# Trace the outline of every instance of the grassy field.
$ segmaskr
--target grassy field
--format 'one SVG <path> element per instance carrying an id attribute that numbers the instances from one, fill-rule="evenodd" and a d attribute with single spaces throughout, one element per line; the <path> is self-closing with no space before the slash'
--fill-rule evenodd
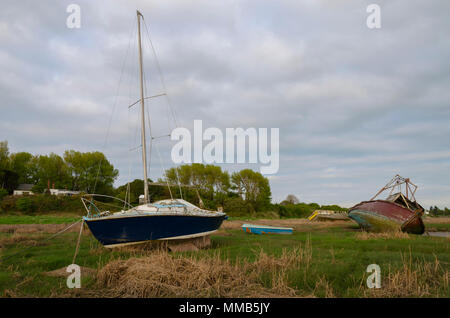
<path id="1" fill-rule="evenodd" d="M 81 216 L 74 214 L 69 214 L 65 213 L 60 215 L 56 214 L 46 215 L 29 215 L 13 214 L 0 216 L 0 224 L 63 224 L 72 223 L 77 221 L 81 219 Z"/>
<path id="2" fill-rule="evenodd" d="M 248 235 L 239 228 L 245 219 L 226 221 L 218 232 L 211 236 L 211 247 L 194 252 L 170 252 L 159 249 L 133 249 L 111 250 L 103 248 L 86 229 L 83 234 L 76 264 L 95 270 L 92 275 L 82 275 L 82 289 L 70 289 L 66 288 L 66 278 L 49 276 L 45 273 L 62 268 L 72 263 L 79 227 L 72 227 L 70 231 L 51 238 L 56 233 L 65 227 L 64 223 L 76 222 L 80 217 L 69 215 L 32 217 L 34 216 L 0 216 L 0 296 L 5 297 L 110 297 L 124 296 L 143 297 L 249 297 L 267 296 L 296 297 L 450 297 L 450 242 L 448 238 L 408 235 L 403 233 L 381 234 L 363 233 L 353 222 L 310 222 L 298 219 L 270 220 L 258 220 L 259 223 L 294 226 L 294 235 Z M 369 275 L 366 271 L 368 264 L 378 264 L 381 269 L 381 289 L 368 289 L 365 281 Z M 450 219 L 442 221 L 427 220 L 427 228 L 437 230 L 449 230 Z"/>

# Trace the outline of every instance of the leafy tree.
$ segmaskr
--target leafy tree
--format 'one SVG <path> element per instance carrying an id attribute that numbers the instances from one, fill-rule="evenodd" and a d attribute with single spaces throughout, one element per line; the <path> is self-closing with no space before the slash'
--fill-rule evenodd
<path id="1" fill-rule="evenodd" d="M 289 194 L 286 198 L 286 199 L 279 204 L 283 205 L 292 204 L 296 204 L 300 203 L 299 199 L 294 195 L 293 194 Z"/>
<path id="2" fill-rule="evenodd" d="M 144 194 L 144 180 L 140 179 L 135 179 L 133 181 L 121 186 L 116 189 L 116 194 L 118 198 L 125 200 L 126 196 L 129 196 L 127 200 L 132 204 L 137 204 L 139 200 L 139 196 Z M 171 198 L 167 188 L 162 186 L 153 185 L 149 184 L 149 195 L 151 202 L 156 201 L 162 199 Z M 147 180 L 150 183 L 154 182 L 150 179 Z"/>
<path id="3" fill-rule="evenodd" d="M 11 170 L 18 174 L 18 184 L 27 183 L 33 183 L 32 170 L 32 161 L 33 155 L 27 152 L 20 152 L 18 153 L 14 153 L 10 155 L 10 164 Z"/>
<path id="4" fill-rule="evenodd" d="M 13 171 L 11 169 L 9 154 L 8 142 L 3 140 L 0 144 L 0 187 L 6 189 L 8 193 L 12 193 L 15 188 L 17 187 L 19 178 L 17 174 Z"/>
<path id="5" fill-rule="evenodd" d="M 231 177 L 232 187 L 246 202 L 249 206 L 251 212 L 257 212 L 266 209 L 270 206 L 271 198 L 271 192 L 269 183 L 268 179 L 261 174 L 250 169 L 245 169 L 238 172 L 233 173 Z"/>
<path id="6" fill-rule="evenodd" d="M 83 153 L 73 150 L 69 150 L 64 152 L 64 160 L 67 165 L 69 174 L 71 177 L 71 182 L 70 189 L 82 191 L 89 193 L 93 193 L 93 192 L 105 194 L 113 194 L 113 183 L 118 175 L 118 170 L 108 161 L 103 153 L 99 152 L 89 152 Z"/>
<path id="7" fill-rule="evenodd" d="M 35 156 L 31 159 L 29 168 L 31 177 L 30 178 L 35 185 L 32 191 L 43 192 L 48 188 L 50 182 L 50 187 L 54 186 L 56 188 L 69 189 L 71 184 L 69 170 L 62 157 L 56 154 L 52 153 L 49 155 L 41 155 Z"/>
<path id="8" fill-rule="evenodd" d="M 0 170 L 8 170 L 9 168 L 9 152 L 8 143 L 6 140 L 0 142 Z"/>
<path id="9" fill-rule="evenodd" d="M 7 194 L 8 196 L 8 191 L 6 189 L 2 188 L 0 188 L 0 202 Z"/>
<path id="10" fill-rule="evenodd" d="M 199 190 L 202 196 L 212 201 L 215 200 L 222 202 L 230 188 L 230 177 L 228 172 L 222 170 L 219 166 L 199 164 L 198 162 L 191 165 L 183 165 L 179 167 L 166 170 L 165 175 L 166 180 L 171 184 L 178 184 L 178 180 L 183 185 L 189 185 Z M 186 194 L 183 196 L 191 196 L 195 195 L 194 190 L 190 190 L 186 187 L 181 190 Z"/>

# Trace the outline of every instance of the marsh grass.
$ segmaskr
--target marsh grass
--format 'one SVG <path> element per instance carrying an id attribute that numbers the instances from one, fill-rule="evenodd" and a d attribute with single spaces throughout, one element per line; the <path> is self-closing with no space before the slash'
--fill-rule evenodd
<path id="1" fill-rule="evenodd" d="M 407 253 L 401 253 L 402 265 L 401 269 L 392 269 L 389 265 L 387 274 L 382 282 L 381 289 L 366 289 L 364 293 L 364 297 L 429 297 L 433 296 L 438 297 L 448 297 L 450 272 L 448 266 L 442 266 L 441 262 L 435 257 L 434 261 L 428 262 L 424 260 L 414 259 L 411 252 Z"/>
<path id="2" fill-rule="evenodd" d="M 13 232 L 12 235 L 0 238 L 0 248 L 4 248 L 12 245 L 23 246 L 42 246 L 46 244 L 43 240 L 42 241 L 43 236 L 39 234 L 22 234 Z"/>
<path id="3" fill-rule="evenodd" d="M 395 231 L 376 233 L 375 233 L 363 231 L 358 233 L 355 236 L 355 238 L 361 240 L 382 239 L 409 239 L 410 235 L 401 231 Z"/>

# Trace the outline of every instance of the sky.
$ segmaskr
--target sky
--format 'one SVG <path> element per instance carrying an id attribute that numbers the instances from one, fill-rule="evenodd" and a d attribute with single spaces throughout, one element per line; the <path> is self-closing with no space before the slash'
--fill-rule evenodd
<path id="1" fill-rule="evenodd" d="M 127 107 L 139 99 L 136 17 L 137 8 L 144 16 L 145 24 L 142 28 L 146 97 L 167 92 L 167 96 L 146 100 L 153 137 L 168 135 L 175 126 L 192 129 L 194 120 L 202 120 L 203 127 L 232 128 L 279 128 L 279 171 L 269 177 L 273 202 L 280 202 L 289 194 L 295 194 L 301 201 L 350 206 L 370 198 L 396 174 L 408 177 L 419 187 L 415 198 L 424 206 L 450 206 L 450 38 L 449 1 L 384 0 L 226 1 L 207 0 L 97 1 L 58 0 L 22 1 L 3 0 L 0 17 L 0 140 L 8 140 L 10 152 L 26 151 L 35 154 L 63 153 L 67 149 L 82 151 L 102 151 L 120 172 L 116 186 L 142 176 L 139 134 L 139 106 Z M 164 137 L 155 140 L 151 147 L 150 178 L 157 179 L 165 168 L 173 166 L 170 155 L 173 142 Z M 380 6 L 381 28 L 369 29 L 366 23 L 370 3 Z M 80 6 L 80 28 L 69 28 L 67 7 L 74 3 Z M 259 171 L 260 164 L 221 164 L 222 168 L 231 172 L 246 168 Z"/>

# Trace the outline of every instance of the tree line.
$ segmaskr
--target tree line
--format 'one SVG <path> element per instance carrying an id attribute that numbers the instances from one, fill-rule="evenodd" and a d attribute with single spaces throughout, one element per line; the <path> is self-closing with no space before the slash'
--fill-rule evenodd
<path id="1" fill-rule="evenodd" d="M 114 194 L 114 189 L 113 184 L 119 173 L 107 159 L 103 153 L 97 151 L 93 152 L 81 152 L 73 150 L 66 150 L 62 157 L 54 153 L 47 155 L 33 155 L 27 152 L 9 153 L 7 140 L 0 142 L 0 188 L 2 188 L 10 194 L 16 189 L 19 184 L 34 184 L 32 191 L 38 193 L 43 193 L 49 188 L 64 189 L 89 193 L 94 191 L 106 194 Z"/>
<path id="2" fill-rule="evenodd" d="M 194 204 L 209 209 L 221 209 L 234 216 L 252 215 L 256 216 L 269 215 L 284 217 L 306 217 L 317 209 L 346 210 L 338 206 L 321 206 L 316 203 L 301 203 L 296 197 L 289 195 L 281 204 L 272 204 L 271 189 L 268 179 L 261 174 L 250 169 L 245 169 L 231 173 L 218 166 L 207 164 L 194 163 L 171 168 L 166 170 L 163 176 L 154 182 L 149 179 L 149 193 L 151 202 L 163 199 L 174 198 L 182 198 Z M 109 195 L 117 197 L 127 201 L 134 205 L 139 204 L 139 196 L 143 194 L 144 180 L 137 179 L 124 185 L 114 188 L 114 183 L 119 173 L 102 152 L 81 152 L 73 150 L 66 150 L 62 156 L 52 153 L 48 155 L 33 155 L 27 152 L 9 153 L 8 142 L 0 142 L 0 199 L 13 192 L 17 185 L 24 183 L 33 184 L 32 192 L 46 194 L 48 187 L 54 188 Z M 51 209 L 54 204 L 56 209 L 74 208 L 75 202 L 68 204 L 69 199 L 48 197 L 44 198 L 22 198 L 21 202 L 17 203 L 15 198 L 9 196 L 8 200 L 3 200 L 1 208 L 8 211 L 19 205 L 19 210 L 28 211 Z"/>
<path id="3" fill-rule="evenodd" d="M 431 216 L 450 216 L 450 208 L 449 210 L 446 206 L 444 209 L 441 209 L 436 206 L 432 206 L 429 208 L 429 212 Z"/>
<path id="4" fill-rule="evenodd" d="M 73 150 L 66 150 L 62 156 L 54 153 L 47 155 L 33 155 L 27 152 L 9 153 L 8 141 L 1 141 L 0 146 L 0 198 L 12 193 L 19 184 L 33 184 L 32 192 L 37 193 L 45 193 L 50 188 L 64 189 L 89 193 L 105 194 L 125 199 L 133 204 L 139 203 L 139 196 L 143 193 L 144 181 L 138 179 L 114 189 L 114 182 L 119 173 L 102 152 L 81 152 Z M 192 164 L 166 170 L 164 176 L 157 180 L 158 186 L 150 180 L 149 192 L 151 201 L 170 198 L 181 198 L 210 209 L 222 208 L 240 213 L 255 213 L 269 209 L 271 204 L 271 192 L 268 179 L 259 173 L 249 169 L 245 169 L 231 174 L 214 165 Z"/>

